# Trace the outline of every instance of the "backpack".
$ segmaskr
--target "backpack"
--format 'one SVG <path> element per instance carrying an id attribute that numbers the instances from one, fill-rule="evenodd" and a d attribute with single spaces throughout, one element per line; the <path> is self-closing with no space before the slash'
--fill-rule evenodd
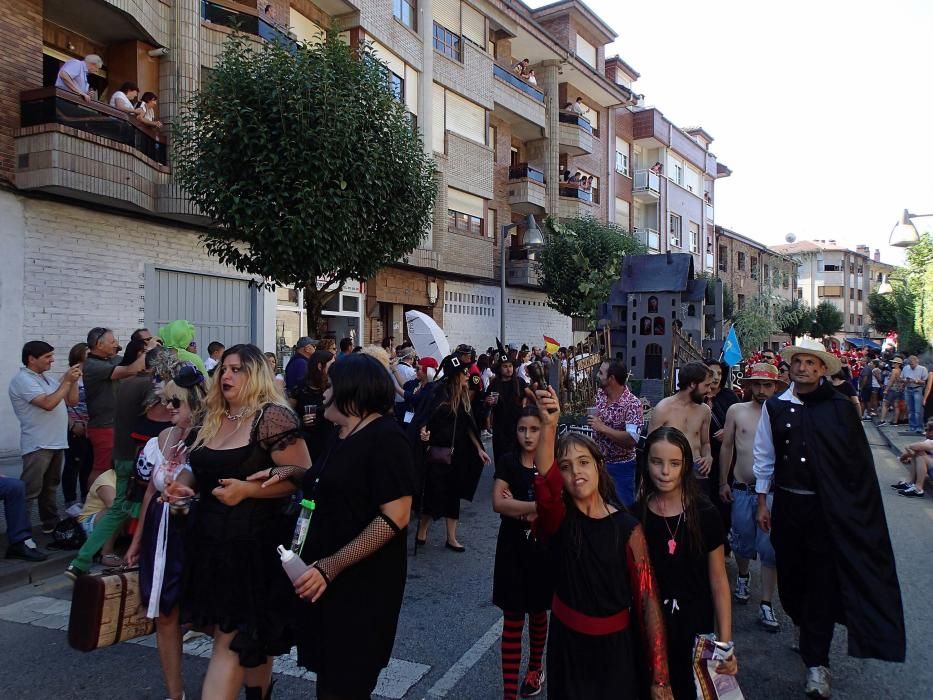
<path id="1" fill-rule="evenodd" d="M 74 550 L 78 549 L 85 543 L 87 536 L 81 524 L 74 518 L 68 517 L 58 522 L 51 534 L 53 540 L 48 546 L 49 548 L 65 550 Z"/>

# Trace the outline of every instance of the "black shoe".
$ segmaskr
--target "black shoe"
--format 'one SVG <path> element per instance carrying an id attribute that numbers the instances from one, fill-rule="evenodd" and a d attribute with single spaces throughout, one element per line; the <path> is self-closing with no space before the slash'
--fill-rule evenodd
<path id="1" fill-rule="evenodd" d="M 461 545 L 453 545 L 448 541 L 444 543 L 446 548 L 458 553 L 462 553 L 466 551 L 465 547 Z"/>
<path id="2" fill-rule="evenodd" d="M 80 569 L 73 565 L 69 565 L 64 573 L 65 576 L 75 582 L 79 577 L 84 576 L 88 574 L 88 572 Z"/>
<path id="3" fill-rule="evenodd" d="M 24 542 L 19 542 L 8 547 L 6 554 L 6 559 L 17 559 L 30 562 L 39 562 L 44 561 L 48 558 L 47 554 L 41 551 L 36 547 L 30 547 Z"/>
<path id="4" fill-rule="evenodd" d="M 904 491 L 912 485 L 912 482 L 901 481 L 895 484 L 890 485 L 892 489 L 896 489 L 898 491 Z"/>
<path id="5" fill-rule="evenodd" d="M 925 492 L 921 490 L 918 490 L 913 486 L 910 487 L 899 492 L 899 495 L 910 498 L 921 498 L 925 496 Z"/>
<path id="6" fill-rule="evenodd" d="M 415 541 L 417 546 L 425 546 L 427 542 L 427 538 L 421 539 L 416 536 Z"/>

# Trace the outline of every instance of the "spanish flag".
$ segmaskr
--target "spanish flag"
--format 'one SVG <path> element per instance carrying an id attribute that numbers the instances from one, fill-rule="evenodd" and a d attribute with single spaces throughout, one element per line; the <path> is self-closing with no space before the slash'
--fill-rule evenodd
<path id="1" fill-rule="evenodd" d="M 556 340 L 548 336 L 544 335 L 543 337 L 544 341 L 544 348 L 546 352 L 551 353 L 556 353 L 559 349 L 560 345 Z"/>

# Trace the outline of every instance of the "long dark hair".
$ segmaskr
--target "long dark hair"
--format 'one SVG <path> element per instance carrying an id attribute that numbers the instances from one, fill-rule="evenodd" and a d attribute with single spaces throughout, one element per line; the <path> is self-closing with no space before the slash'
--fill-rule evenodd
<path id="1" fill-rule="evenodd" d="M 701 499 L 704 498 L 693 470 L 693 453 L 689 441 L 681 431 L 672 427 L 666 426 L 657 429 L 648 436 L 639 465 L 641 480 L 636 507 L 638 516 L 642 523 L 646 522 L 648 514 L 648 504 L 652 497 L 658 492 L 650 476 L 649 467 L 651 448 L 655 444 L 663 441 L 678 447 L 682 455 L 681 482 L 682 506 L 684 514 L 684 522 L 691 548 L 696 556 L 704 553 L 699 515 Z"/>
<path id="2" fill-rule="evenodd" d="M 317 350 L 308 358 L 306 375 L 304 381 L 305 385 L 310 388 L 322 391 L 328 387 L 329 383 L 328 376 L 325 368 L 334 357 L 333 353 L 326 350 Z"/>

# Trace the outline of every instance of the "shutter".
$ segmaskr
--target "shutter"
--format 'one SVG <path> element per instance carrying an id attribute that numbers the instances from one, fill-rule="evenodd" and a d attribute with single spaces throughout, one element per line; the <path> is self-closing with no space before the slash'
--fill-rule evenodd
<path id="1" fill-rule="evenodd" d="M 447 100 L 446 128 L 451 131 L 481 144 L 485 144 L 486 138 L 486 117 L 485 110 L 478 105 L 454 93 L 447 91 Z"/>
<path id="2" fill-rule="evenodd" d="M 406 77 L 405 70 L 405 63 L 382 45 L 375 41 L 371 41 L 376 56 L 381 62 L 386 63 L 390 71 L 396 75 L 404 79 Z"/>
<path id="3" fill-rule="evenodd" d="M 290 9 L 290 22 L 292 30 L 299 41 L 306 41 L 310 43 L 323 43 L 325 39 L 326 35 L 323 29 L 314 22 L 293 8 Z"/>
<path id="4" fill-rule="evenodd" d="M 469 40 L 481 48 L 485 46 L 487 42 L 485 16 L 472 7 L 466 4 L 462 4 L 462 27 L 463 37 Z"/>
<path id="5" fill-rule="evenodd" d="M 447 191 L 448 209 L 456 211 L 483 219 L 484 217 L 484 200 L 480 197 L 452 188 L 448 187 Z"/>
<path id="6" fill-rule="evenodd" d="M 630 203 L 627 201 L 620 198 L 615 198 L 615 224 L 625 229 L 629 228 Z"/>
<path id="7" fill-rule="evenodd" d="M 445 153 L 445 89 L 436 83 L 433 83 L 432 103 L 433 107 L 432 118 L 432 142 L 434 151 L 440 153 Z"/>
<path id="8" fill-rule="evenodd" d="M 460 0 L 433 0 L 432 5 L 432 19 L 445 28 L 458 35 L 461 33 L 460 10 Z"/>
<path id="9" fill-rule="evenodd" d="M 577 57 L 584 61 L 595 69 L 597 65 L 597 59 L 596 61 L 597 52 L 596 47 L 589 43 L 578 34 L 576 36 L 576 53 Z"/>
<path id="10" fill-rule="evenodd" d="M 405 103 L 408 111 L 417 116 L 418 114 L 418 97 L 419 75 L 417 71 L 406 65 L 404 77 L 405 79 Z"/>

